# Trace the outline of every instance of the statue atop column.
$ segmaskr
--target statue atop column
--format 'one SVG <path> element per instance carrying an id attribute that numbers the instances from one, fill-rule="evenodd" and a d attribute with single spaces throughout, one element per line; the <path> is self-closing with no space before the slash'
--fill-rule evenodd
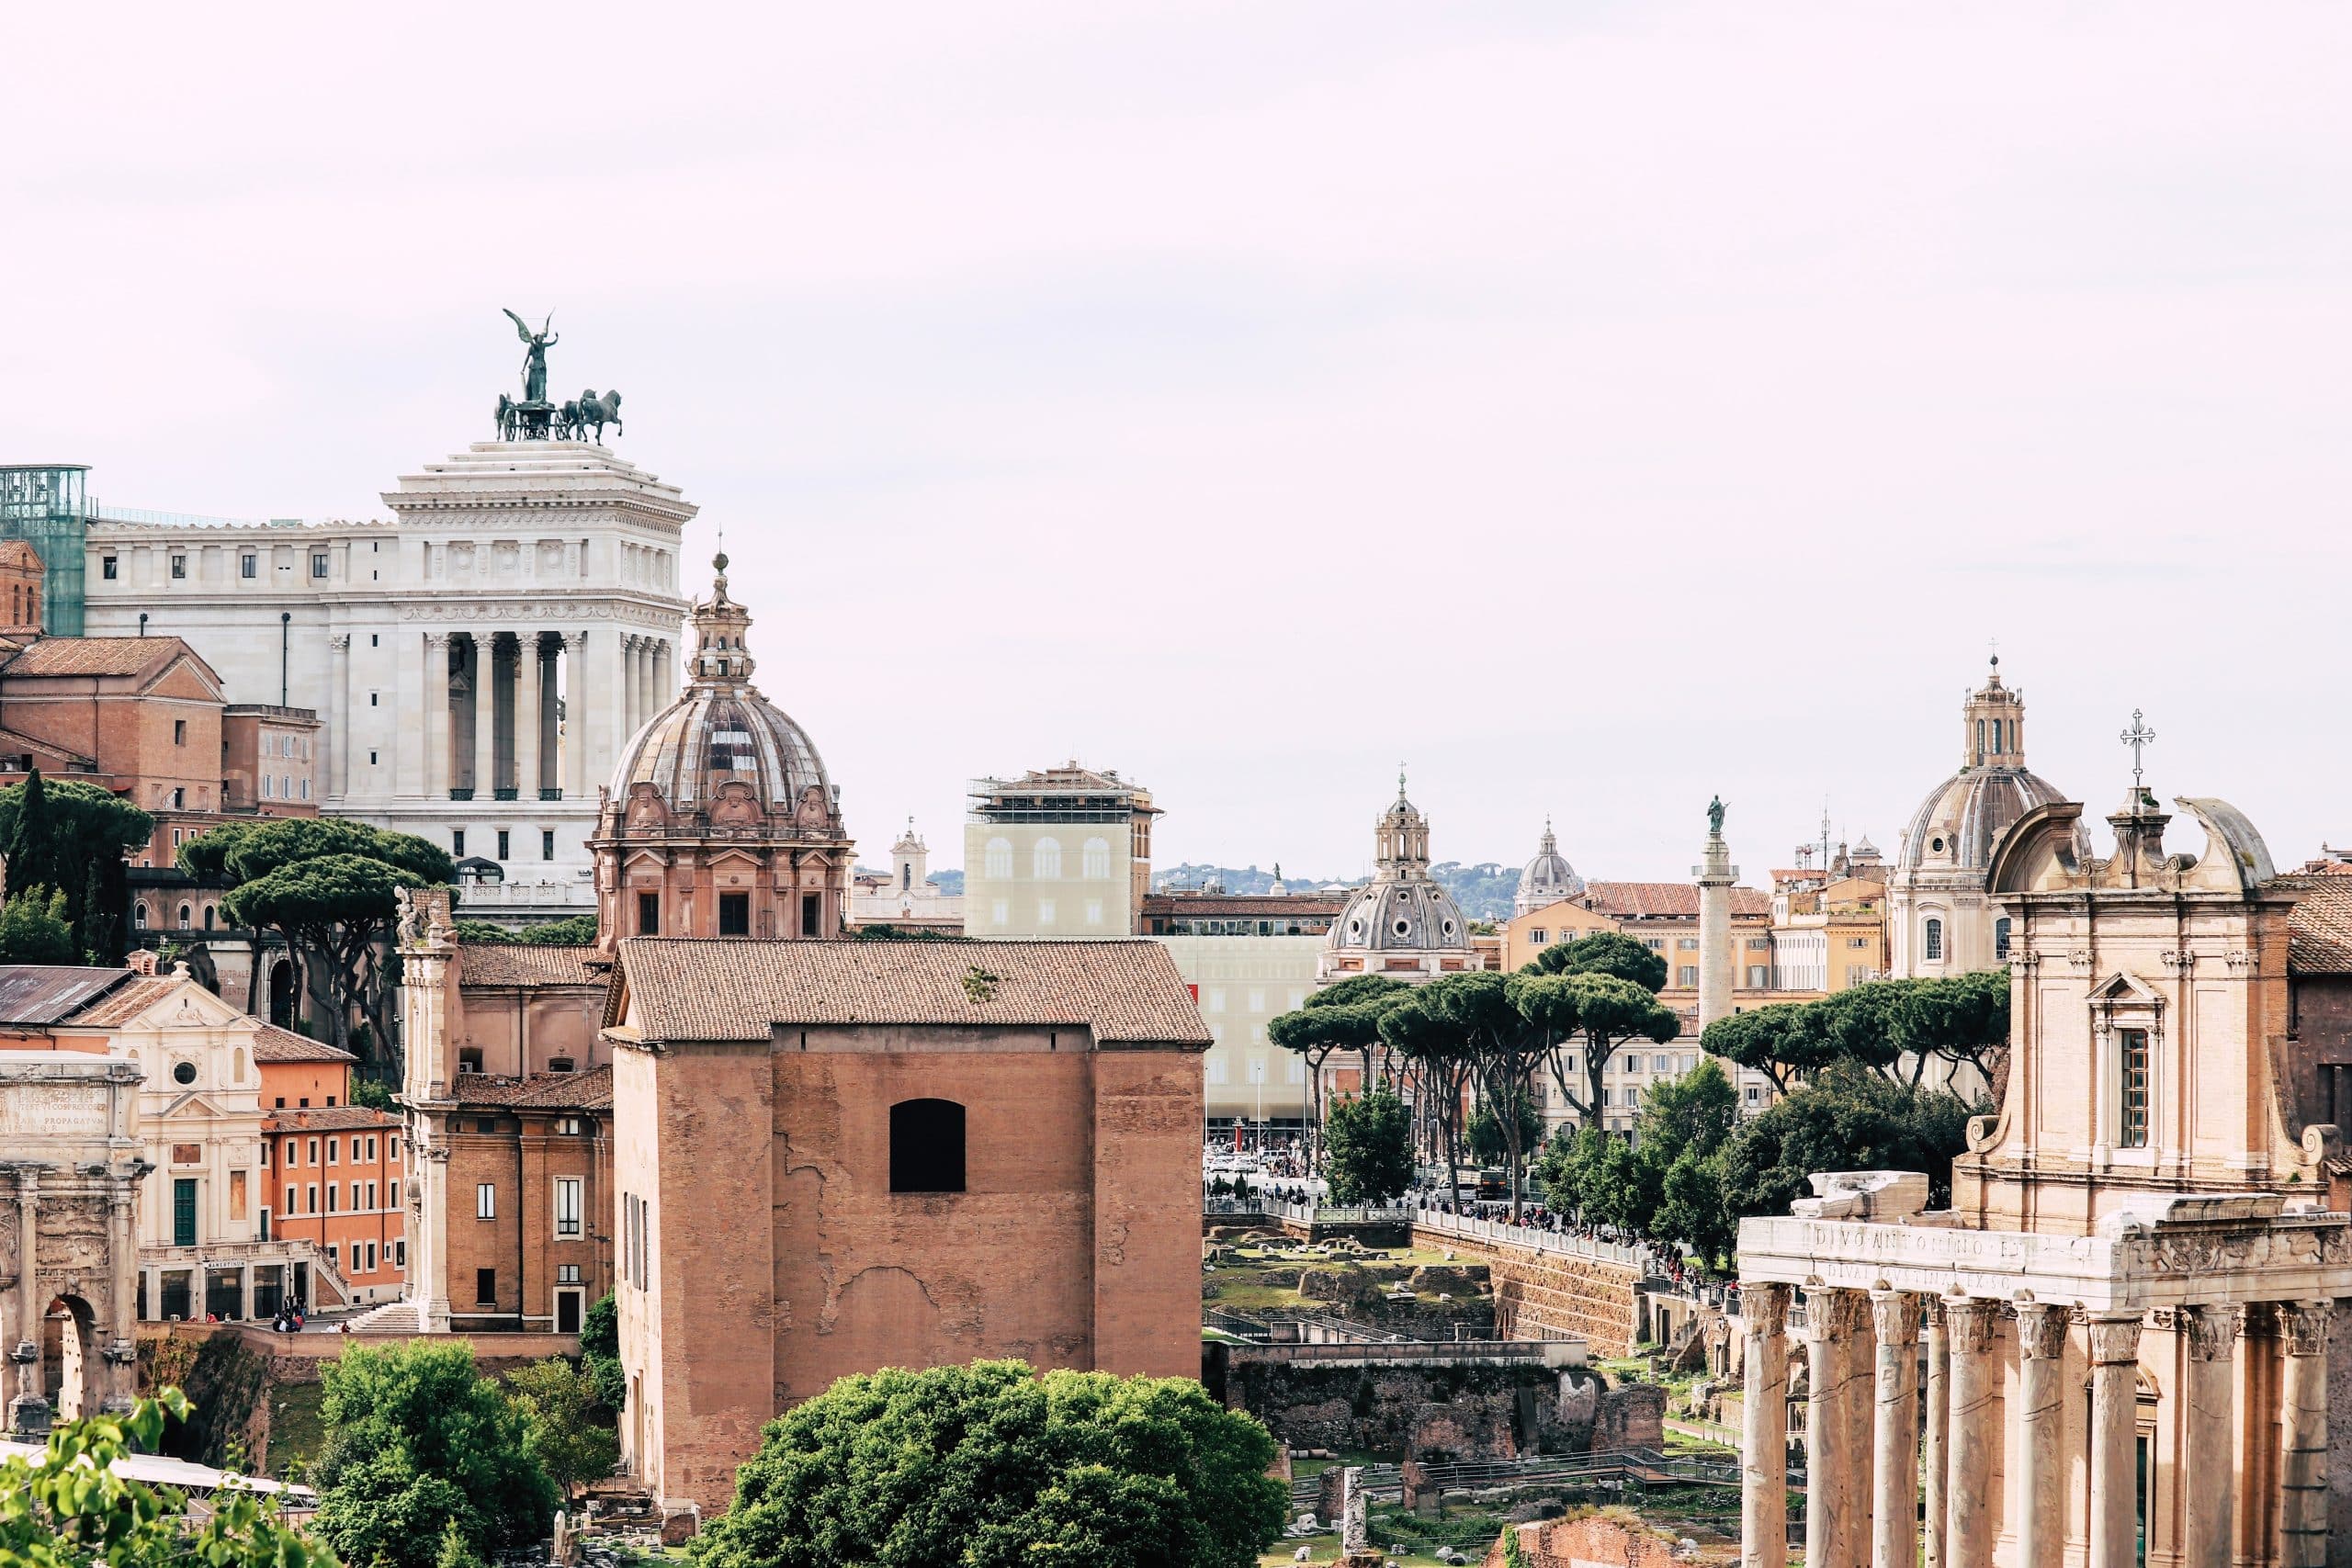
<path id="1" fill-rule="evenodd" d="M 1725 807 L 1718 795 L 1712 799 L 1707 813 L 1712 837 L 1720 837 L 1725 814 Z"/>
<path id="2" fill-rule="evenodd" d="M 552 318 L 550 313 L 538 333 L 534 333 L 521 318 L 509 309 L 504 313 L 514 322 L 521 339 L 527 347 L 523 368 L 524 403 L 545 403 L 547 384 L 546 349 L 560 340 L 549 331 Z"/>

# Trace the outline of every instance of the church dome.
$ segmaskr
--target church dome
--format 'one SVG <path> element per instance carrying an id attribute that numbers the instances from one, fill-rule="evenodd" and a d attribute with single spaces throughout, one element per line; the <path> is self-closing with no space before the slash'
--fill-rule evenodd
<path id="1" fill-rule="evenodd" d="M 1523 914 L 1584 893 L 1585 884 L 1566 860 L 1558 852 L 1555 834 L 1548 818 L 1536 854 L 1522 869 L 1514 897 L 1514 912 Z"/>
<path id="2" fill-rule="evenodd" d="M 2023 702 L 2021 694 L 2002 684 L 1996 656 L 1985 684 L 1969 695 L 1963 705 L 1963 765 L 1928 795 L 1913 814 L 1904 832 L 1896 866 L 1902 871 L 1962 872 L 1979 875 L 1990 867 L 1995 847 L 2016 822 L 2036 807 L 2067 798 L 2060 790 L 2026 768 L 2022 738 Z"/>
<path id="3" fill-rule="evenodd" d="M 794 814 L 797 827 L 839 829 L 834 794 L 820 753 L 804 728 L 759 693 L 750 679 L 753 664 L 744 640 L 751 615 L 729 597 L 723 553 L 710 598 L 694 606 L 697 645 L 688 665 L 688 683 L 674 703 L 646 723 L 624 746 L 610 783 L 611 799 L 621 806 L 646 784 L 660 795 L 673 820 L 707 813 L 722 795 L 754 802 L 768 814 Z"/>
<path id="4" fill-rule="evenodd" d="M 1393 952 L 1466 949 L 1468 939 L 1467 922 L 1451 894 L 1429 874 L 1429 835 L 1426 821 L 1406 796 L 1401 775 L 1397 798 L 1376 823 L 1378 870 L 1373 881 L 1356 889 L 1332 926 L 1326 942 L 1331 950 Z"/>

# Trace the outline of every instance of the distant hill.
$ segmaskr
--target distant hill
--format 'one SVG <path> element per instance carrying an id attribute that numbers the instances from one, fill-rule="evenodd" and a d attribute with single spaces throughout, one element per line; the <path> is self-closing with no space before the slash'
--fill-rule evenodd
<path id="1" fill-rule="evenodd" d="M 1517 887 L 1518 869 L 1495 863 L 1464 863 L 1449 862 L 1431 866 L 1432 877 L 1445 886 L 1469 919 L 1507 920 Z M 1272 871 L 1253 866 L 1236 868 L 1188 863 L 1154 872 L 1155 890 L 1197 889 L 1214 879 L 1228 893 L 1238 895 L 1269 893 L 1274 879 Z M 1319 878 L 1285 871 L 1284 885 L 1295 892 L 1336 884 L 1351 886 L 1363 883 L 1368 877 Z"/>

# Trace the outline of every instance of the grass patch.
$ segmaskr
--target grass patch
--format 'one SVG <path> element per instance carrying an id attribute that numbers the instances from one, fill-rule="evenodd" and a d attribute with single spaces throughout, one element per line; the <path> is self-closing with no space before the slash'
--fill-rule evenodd
<path id="1" fill-rule="evenodd" d="M 272 1479 L 288 1480 L 309 1467 L 323 1446 L 327 1433 L 319 1411 L 323 1386 L 317 1382 L 278 1384 L 268 1390 L 271 1412 L 267 1472 Z"/>

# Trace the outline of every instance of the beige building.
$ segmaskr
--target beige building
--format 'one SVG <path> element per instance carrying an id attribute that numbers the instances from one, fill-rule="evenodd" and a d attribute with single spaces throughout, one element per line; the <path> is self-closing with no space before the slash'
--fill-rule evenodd
<path id="1" fill-rule="evenodd" d="M 1314 987 L 1328 932 L 1344 900 L 1338 895 L 1283 891 L 1265 895 L 1168 892 L 1148 895 L 1142 909 L 1145 933 L 1166 947 L 1190 988 L 1213 1042 L 1204 1060 L 1205 1123 L 1211 1133 L 1229 1135 L 1238 1124 L 1286 1133 L 1305 1127 L 1310 1089 L 1303 1056 L 1272 1044 L 1266 1034 L 1271 1019 L 1302 1006 Z"/>
<path id="2" fill-rule="evenodd" d="M 1159 815 L 1148 790 L 1110 770 L 1092 771 L 1073 761 L 1062 767 L 1027 773 L 1017 778 L 972 780 L 968 789 L 971 804 L 965 829 L 964 934 L 985 937 L 1104 938 L 1133 936 L 1139 931 L 1143 900 L 1149 888 L 1151 821 Z"/>
<path id="3" fill-rule="evenodd" d="M 2331 1315 L 2352 1291 L 2352 1229 L 2320 1205 L 2339 1134 L 2295 1115 L 2281 1071 L 2290 1022 L 2290 914 L 2299 889 L 2276 880 L 2267 846 L 2244 816 L 2219 799 L 2175 801 L 2205 840 L 2193 853 L 2173 853 L 2164 840 L 2171 818 L 2136 784 L 2112 816 L 2113 853 L 2087 856 L 2078 805 L 2037 804 L 1993 845 L 1984 872 L 1988 918 L 2009 921 L 2013 1055 L 1999 1113 L 1973 1122 L 1949 1210 L 1928 1211 L 1926 1177 L 1907 1172 L 1821 1173 L 1789 1217 L 1744 1221 L 1739 1242 L 1746 1370 L 1745 1562 L 1783 1563 L 1790 1303 L 1802 1289 L 1809 1372 L 1806 1561 L 1939 1563 L 1945 1568 L 2316 1565 L 2341 1558 L 2352 1537 L 2331 1527 L 2331 1476 L 2346 1473 L 2344 1423 L 2330 1424 Z"/>
<path id="4" fill-rule="evenodd" d="M 925 931 L 940 934 L 962 934 L 964 904 L 960 895 L 944 895 L 929 874 L 927 845 L 910 817 L 905 831 L 893 845 L 890 872 L 879 876 L 862 871 L 854 874 L 848 922 L 854 927 L 887 926 L 897 931 Z"/>

